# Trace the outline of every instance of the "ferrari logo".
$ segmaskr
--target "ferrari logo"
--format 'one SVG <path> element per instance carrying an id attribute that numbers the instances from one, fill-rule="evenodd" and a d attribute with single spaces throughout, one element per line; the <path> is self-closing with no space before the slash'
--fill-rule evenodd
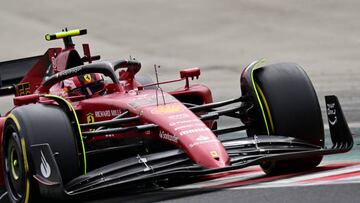
<path id="1" fill-rule="evenodd" d="M 94 115 L 92 113 L 88 113 L 87 116 L 87 123 L 94 123 L 95 121 Z"/>
<path id="2" fill-rule="evenodd" d="M 90 83 L 92 79 L 91 74 L 85 74 L 84 76 L 84 80 L 89 83 L 89 81 Z"/>
<path id="3" fill-rule="evenodd" d="M 210 154 L 213 158 L 219 158 L 219 156 L 217 152 L 215 151 L 211 151 Z"/>
<path id="4" fill-rule="evenodd" d="M 94 123 L 95 121 L 94 114 L 92 113 L 88 113 L 87 116 L 87 123 Z M 96 129 L 89 129 L 89 131 L 93 131 Z"/>

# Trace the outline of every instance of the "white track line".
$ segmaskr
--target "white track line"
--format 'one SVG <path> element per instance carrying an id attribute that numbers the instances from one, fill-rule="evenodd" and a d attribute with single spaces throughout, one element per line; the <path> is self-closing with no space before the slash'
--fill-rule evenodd
<path id="1" fill-rule="evenodd" d="M 234 189 L 238 189 L 247 188 L 245 189 L 254 188 L 260 188 L 281 187 L 297 186 L 316 185 L 325 185 L 343 183 L 356 183 L 360 182 L 360 177 L 358 176 L 344 178 L 337 180 L 315 180 L 312 182 L 300 182 L 303 181 L 310 180 L 316 178 L 324 178 L 328 176 L 336 175 L 340 175 L 345 173 L 354 172 L 360 171 L 360 165 L 355 165 L 357 166 L 350 166 L 345 168 L 339 169 L 335 169 L 330 171 L 313 173 L 308 175 L 297 176 L 295 177 L 282 180 L 273 181 L 264 183 L 254 184 L 255 185 L 242 186 L 231 188 Z"/>
<path id="2" fill-rule="evenodd" d="M 282 185 L 251 185 L 239 187 L 228 188 L 225 190 L 234 190 L 251 189 L 268 188 L 280 188 L 297 187 L 306 187 L 311 185 L 300 185 L 288 184 L 284 184 Z M 347 182 L 338 182 L 324 183 L 320 185 L 343 185 L 344 183 L 349 184 L 357 184 L 360 182 L 356 182 L 351 181 Z"/>
<path id="3" fill-rule="evenodd" d="M 297 176 L 284 179 L 271 181 L 262 183 L 255 183 L 252 185 L 243 186 L 235 187 L 232 189 L 240 188 L 238 189 L 244 188 L 267 187 L 273 187 L 296 186 L 303 185 L 326 184 L 335 183 L 343 180 L 347 182 L 360 182 L 360 176 L 349 177 L 343 178 L 339 180 L 314 180 L 314 182 L 301 182 L 303 181 L 335 175 L 353 172 L 360 171 L 360 163 L 359 165 L 349 166 L 341 168 L 336 169 L 332 169 L 316 172 L 310 174 L 298 175 Z M 264 176 L 264 172 L 260 171 L 243 172 L 243 174 L 240 170 L 238 175 L 232 175 L 205 181 L 177 187 L 169 188 L 170 190 L 187 189 L 194 189 L 210 187 L 231 183 L 253 179 Z M 329 164 L 330 167 L 333 164 Z"/>
<path id="4" fill-rule="evenodd" d="M 354 166 L 350 166 L 342 168 L 316 172 L 310 174 L 306 174 L 294 177 L 281 180 L 271 181 L 273 182 L 269 183 L 268 184 L 284 184 L 293 183 L 305 180 L 307 180 L 315 178 L 320 178 L 333 175 L 342 174 L 351 172 L 360 171 L 360 165 L 356 165 Z M 263 183 L 266 184 L 267 184 L 267 183 Z"/>
<path id="5" fill-rule="evenodd" d="M 6 196 L 8 192 L 7 191 L 5 192 L 0 196 L 0 200 L 1 200 Z"/>
<path id="6" fill-rule="evenodd" d="M 189 184 L 190 185 L 185 185 L 177 187 L 170 188 L 168 188 L 172 190 L 187 189 L 195 189 L 209 187 L 218 185 L 223 184 L 231 183 L 233 182 L 242 181 L 255 178 L 266 175 L 265 174 L 265 173 L 261 171 L 253 171 L 249 172 L 247 172 L 241 173 L 240 171 L 238 175 L 232 175 L 220 178 L 213 179 L 201 182 Z"/>

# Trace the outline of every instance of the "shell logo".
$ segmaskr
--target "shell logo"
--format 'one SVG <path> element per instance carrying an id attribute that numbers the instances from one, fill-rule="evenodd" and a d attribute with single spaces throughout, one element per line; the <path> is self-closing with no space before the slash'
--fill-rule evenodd
<path id="1" fill-rule="evenodd" d="M 150 113 L 157 114 L 161 114 L 174 113 L 178 113 L 183 111 L 183 109 L 181 105 L 177 104 L 169 104 L 165 105 L 156 107 L 150 111 L 152 112 Z"/>

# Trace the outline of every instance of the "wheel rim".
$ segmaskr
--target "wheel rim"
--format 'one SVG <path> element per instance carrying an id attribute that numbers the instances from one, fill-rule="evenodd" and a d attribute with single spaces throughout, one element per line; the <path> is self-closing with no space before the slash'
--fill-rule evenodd
<path id="1" fill-rule="evenodd" d="M 24 166 L 21 155 L 20 144 L 18 140 L 18 136 L 16 132 L 13 132 L 11 136 L 9 138 L 6 147 L 7 145 L 6 152 L 4 157 L 5 163 L 5 170 L 6 176 L 5 180 L 7 181 L 8 189 L 9 194 L 16 200 L 22 199 L 24 197 L 25 187 L 26 187 L 25 182 L 25 177 L 26 179 L 25 173 Z"/>

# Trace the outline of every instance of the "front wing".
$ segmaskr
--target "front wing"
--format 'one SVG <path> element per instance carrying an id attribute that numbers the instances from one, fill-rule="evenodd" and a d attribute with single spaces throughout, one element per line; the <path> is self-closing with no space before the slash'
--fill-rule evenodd
<path id="1" fill-rule="evenodd" d="M 329 148 L 313 145 L 295 138 L 280 136 L 270 136 L 266 135 L 235 139 L 222 142 L 228 153 L 231 159 L 230 166 L 222 168 L 206 169 L 192 162 L 183 151 L 179 149 L 133 157 L 110 164 L 89 172 L 74 179 L 65 185 L 63 185 L 59 171 L 49 146 L 43 145 L 31 146 L 33 154 L 38 154 L 39 151 L 45 152 L 45 157 L 47 160 L 52 159 L 49 164 L 54 169 L 50 180 L 43 177 L 40 169 L 36 169 L 36 175 L 33 176 L 39 183 L 41 193 L 46 196 L 69 197 L 78 197 L 94 195 L 110 189 L 138 187 L 140 185 L 164 180 L 168 181 L 186 177 L 187 178 L 239 169 L 254 165 L 258 165 L 265 162 L 272 161 L 285 160 L 332 154 L 343 153 L 351 150 L 353 143 L 353 139 L 337 98 L 334 96 L 326 96 L 326 105 L 332 143 L 333 141 L 333 146 Z"/>

